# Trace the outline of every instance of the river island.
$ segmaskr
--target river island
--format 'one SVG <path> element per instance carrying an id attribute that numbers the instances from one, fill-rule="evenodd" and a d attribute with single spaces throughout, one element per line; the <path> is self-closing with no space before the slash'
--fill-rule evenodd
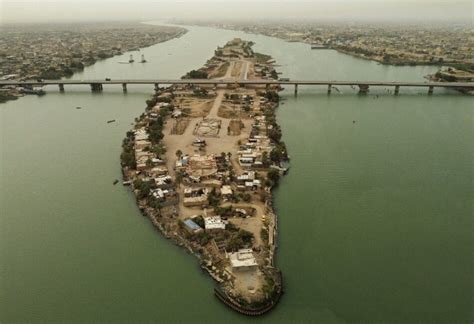
<path id="1" fill-rule="evenodd" d="M 285 166 L 288 158 L 280 127 L 276 122 L 275 111 L 279 104 L 278 85 L 244 87 L 239 85 L 239 80 L 263 79 L 277 79 L 278 75 L 273 66 L 274 61 L 270 56 L 252 51 L 253 43 L 236 38 L 216 49 L 213 57 L 201 68 L 188 72 L 183 79 L 236 80 L 230 85 L 172 85 L 168 87 L 156 87 L 154 96 L 148 100 L 145 112 L 135 120 L 134 128 L 126 134 L 122 147 L 121 162 L 125 186 L 130 184 L 140 210 L 165 237 L 188 250 L 198 258 L 201 266 L 216 282 L 215 296 L 230 308 L 246 315 L 261 315 L 272 309 L 283 294 L 282 273 L 274 264 L 277 241 L 278 222 L 272 203 L 272 190 L 287 170 Z"/>

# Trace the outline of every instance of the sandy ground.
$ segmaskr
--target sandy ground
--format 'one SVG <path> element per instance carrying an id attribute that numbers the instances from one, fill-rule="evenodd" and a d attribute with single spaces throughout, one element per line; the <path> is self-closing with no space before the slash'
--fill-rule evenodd
<path id="1" fill-rule="evenodd" d="M 167 149 L 166 157 L 168 170 L 171 176 L 175 176 L 174 166 L 177 159 L 175 151 L 180 150 L 185 154 L 214 154 L 219 155 L 223 152 L 232 152 L 231 162 L 237 175 L 244 171 L 237 162 L 238 141 L 245 142 L 250 134 L 252 119 L 242 119 L 243 126 L 239 136 L 227 135 L 227 130 L 232 119 L 218 117 L 225 93 L 245 93 L 255 96 L 255 90 L 233 90 L 225 88 L 218 88 L 216 98 L 210 103 L 205 103 L 206 107 L 200 107 L 196 104 L 190 103 L 193 108 L 194 117 L 189 118 L 189 123 L 182 135 L 171 135 L 171 129 L 175 122 L 170 120 L 166 123 L 163 131 L 165 135 L 163 142 Z M 263 245 L 261 237 L 261 230 L 263 225 L 262 216 L 266 214 L 266 207 L 256 195 L 250 203 L 232 204 L 240 206 L 248 206 L 256 209 L 255 215 L 249 218 L 231 217 L 229 221 L 241 228 L 253 233 L 256 247 Z M 259 290 L 262 286 L 262 276 L 258 270 L 235 272 L 229 269 L 235 276 L 234 287 L 242 296 L 259 297 Z M 204 137 L 207 145 L 202 151 L 191 145 L 196 137 L 193 133 L 195 127 L 204 118 L 221 119 L 221 129 L 217 137 Z M 232 61 L 226 73 L 222 78 L 247 78 L 254 64 L 242 61 Z M 194 215 L 204 215 L 204 210 L 200 208 L 192 208 L 184 207 L 182 203 L 184 194 L 181 186 L 178 191 L 180 196 L 179 213 L 179 218 L 184 219 Z M 255 99 L 254 108 L 258 108 L 259 103 Z M 273 222 L 267 215 L 268 221 Z M 226 203 L 221 206 L 231 205 Z"/>
<path id="2" fill-rule="evenodd" d="M 252 271 L 232 272 L 235 277 L 234 284 L 234 289 L 238 292 L 243 296 L 249 296 L 249 292 L 252 297 L 260 296 L 258 291 L 262 286 L 262 276 L 258 270 L 250 270 Z"/>
<path id="3" fill-rule="evenodd" d="M 240 76 L 242 67 L 242 62 L 238 61 L 240 62 L 234 62 L 234 64 L 233 68 L 231 72 L 231 77 L 236 78 Z"/>
<path id="4" fill-rule="evenodd" d="M 179 108 L 185 112 L 189 112 L 188 113 L 190 117 L 202 117 L 207 115 L 212 108 L 215 100 L 213 99 L 204 99 L 193 97 L 186 97 L 184 98 L 179 98 L 177 101 Z"/>

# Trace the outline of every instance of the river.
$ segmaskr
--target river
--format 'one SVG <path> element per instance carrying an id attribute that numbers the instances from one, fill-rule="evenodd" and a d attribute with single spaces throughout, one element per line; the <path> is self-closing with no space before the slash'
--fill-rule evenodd
<path id="1" fill-rule="evenodd" d="M 291 88 L 285 90 L 278 117 L 291 158 L 291 170 L 274 194 L 280 222 L 277 263 L 285 276 L 285 294 L 277 308 L 267 316 L 257 319 L 245 318 L 226 308 L 213 297 L 213 281 L 199 269 L 197 260 L 159 235 L 139 212 L 129 188 L 111 184 L 121 177 L 119 161 L 122 140 L 134 119 L 141 114 L 152 89 L 146 86 L 129 86 L 128 94 L 123 94 L 120 86 L 104 86 L 103 94 L 93 94 L 88 87 L 67 86 L 64 94 L 51 86 L 44 97 L 29 96 L 0 105 L 1 168 L 0 181 L 0 323 L 145 323 L 239 323 L 250 322 L 280 323 L 411 322 L 469 322 L 473 321 L 473 163 L 474 159 L 472 98 L 436 88 L 434 96 L 427 96 L 424 90 L 402 89 L 399 97 L 388 94 L 385 89 L 373 90 L 366 96 L 359 96 L 350 88 L 342 88 L 327 97 L 325 88 L 301 88 L 296 99 Z M 255 41 L 255 50 L 274 56 L 284 77 L 304 79 L 354 80 L 418 80 L 435 69 L 431 67 L 401 67 L 385 66 L 328 50 L 311 50 L 308 45 L 287 42 L 269 37 L 201 27 L 191 27 L 185 36 L 141 50 L 149 63 L 117 64 L 128 58 L 129 53 L 99 62 L 74 75 L 74 79 L 131 78 L 178 78 L 186 72 L 204 64 L 216 47 L 236 36 Z"/>

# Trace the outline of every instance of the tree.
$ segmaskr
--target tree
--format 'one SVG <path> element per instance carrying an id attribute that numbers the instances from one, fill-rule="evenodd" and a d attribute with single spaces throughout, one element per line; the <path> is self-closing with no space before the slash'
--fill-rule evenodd
<path id="1" fill-rule="evenodd" d="M 273 184 L 277 184 L 279 180 L 280 176 L 279 171 L 274 169 L 272 169 L 268 172 L 267 176 L 270 181 L 272 181 Z"/>
<path id="2" fill-rule="evenodd" d="M 137 198 L 140 200 L 145 198 L 148 197 L 151 187 L 150 183 L 147 181 L 143 181 L 139 179 L 138 179 L 133 182 L 134 189 L 138 190 Z"/>
<path id="3" fill-rule="evenodd" d="M 120 156 L 122 164 L 122 165 L 130 168 L 135 169 L 136 167 L 136 163 L 135 156 L 133 152 L 123 150 L 125 151 Z"/>
<path id="4" fill-rule="evenodd" d="M 280 97 L 279 97 L 278 93 L 272 90 L 268 90 L 270 91 L 266 91 L 265 96 L 270 102 L 275 102 L 275 103 L 279 102 Z"/>
<path id="5" fill-rule="evenodd" d="M 268 166 L 268 154 L 265 150 L 262 154 L 262 162 L 265 168 L 266 167 Z"/>
<path id="6" fill-rule="evenodd" d="M 164 136 L 162 132 L 163 126 L 163 119 L 159 117 L 158 119 L 150 121 L 150 123 L 147 129 L 148 134 L 150 139 L 153 144 L 158 144 Z"/>
<path id="7" fill-rule="evenodd" d="M 183 154 L 181 150 L 178 149 L 175 154 L 176 154 L 177 158 L 180 159 L 181 159 L 182 154 Z"/>
<path id="8" fill-rule="evenodd" d="M 159 144 L 161 145 L 157 145 L 152 148 L 152 151 L 158 156 L 160 156 L 166 153 L 166 149 L 163 145 Z"/>
<path id="9" fill-rule="evenodd" d="M 214 187 L 208 194 L 208 200 L 210 205 L 214 207 L 218 206 L 219 202 L 219 199 L 217 195 L 216 190 Z"/>
<path id="10" fill-rule="evenodd" d="M 277 126 L 273 126 L 273 128 L 268 131 L 268 137 L 272 140 L 277 143 L 280 142 L 282 135 L 281 129 Z"/>
<path id="11" fill-rule="evenodd" d="M 205 227 L 205 223 L 203 217 L 200 215 L 198 216 L 194 218 L 193 217 L 193 222 L 194 222 L 198 225 L 203 228 Z"/>
<path id="12" fill-rule="evenodd" d="M 274 162 L 278 164 L 282 159 L 283 158 L 283 154 L 279 148 L 277 147 L 270 152 L 270 159 Z"/>
<path id="13" fill-rule="evenodd" d="M 191 79 L 207 79 L 208 77 L 208 76 L 207 72 L 198 70 L 192 70 L 186 75 Z"/>
<path id="14" fill-rule="evenodd" d="M 180 184 L 182 181 L 183 177 L 183 173 L 179 171 L 179 172 L 176 173 L 176 175 L 175 179 L 177 184 Z"/>

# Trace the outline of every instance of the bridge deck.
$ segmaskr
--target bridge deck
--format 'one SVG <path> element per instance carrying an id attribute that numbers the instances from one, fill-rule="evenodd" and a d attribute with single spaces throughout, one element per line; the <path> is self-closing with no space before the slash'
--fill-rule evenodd
<path id="1" fill-rule="evenodd" d="M 34 86 L 57 85 L 61 84 L 66 85 L 86 85 L 95 83 L 104 85 L 109 84 L 139 84 L 148 85 L 158 84 L 162 85 L 179 84 L 226 85 L 230 84 L 251 85 L 328 85 L 367 86 L 389 86 L 412 87 L 421 87 L 470 88 L 474 88 L 474 82 L 400 82 L 396 81 L 392 82 L 386 81 L 361 81 L 357 80 L 351 81 L 347 81 L 327 80 L 323 81 L 309 80 L 296 80 L 284 81 L 259 79 L 253 80 L 232 80 L 192 79 L 178 79 L 180 80 L 164 79 L 149 80 L 143 79 L 118 79 L 109 81 L 103 80 L 57 80 L 31 81 L 26 81 L 4 80 L 0 81 L 0 86 L 6 86 L 10 85 L 17 86 Z"/>

